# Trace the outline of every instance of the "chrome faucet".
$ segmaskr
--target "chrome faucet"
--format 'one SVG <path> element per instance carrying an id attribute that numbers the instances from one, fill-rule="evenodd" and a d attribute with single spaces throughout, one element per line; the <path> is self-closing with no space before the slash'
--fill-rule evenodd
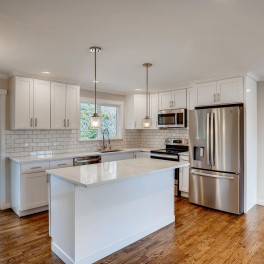
<path id="1" fill-rule="evenodd" d="M 105 135 L 107 132 L 108 140 L 108 146 L 109 150 L 111 150 L 111 146 L 110 135 L 108 128 L 107 128 L 103 130 L 102 133 L 103 137 L 102 150 L 106 150 L 107 148 L 107 144 L 105 142 Z"/>

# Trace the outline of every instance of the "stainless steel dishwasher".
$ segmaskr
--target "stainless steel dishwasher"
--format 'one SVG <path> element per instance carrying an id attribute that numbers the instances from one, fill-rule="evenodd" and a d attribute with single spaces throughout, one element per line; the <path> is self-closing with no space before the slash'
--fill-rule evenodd
<path id="1" fill-rule="evenodd" d="M 73 159 L 73 166 L 78 166 L 91 164 L 100 163 L 101 161 L 101 156 L 99 155 L 93 155 L 89 156 L 77 157 Z"/>

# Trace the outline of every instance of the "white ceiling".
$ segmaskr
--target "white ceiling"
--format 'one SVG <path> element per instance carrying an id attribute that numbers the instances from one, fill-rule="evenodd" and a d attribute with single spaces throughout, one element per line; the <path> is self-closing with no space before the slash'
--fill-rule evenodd
<path id="1" fill-rule="evenodd" d="M 149 73 L 150 89 L 155 90 L 166 90 L 188 85 L 190 81 L 228 75 L 250 71 L 264 79 L 264 0 L 128 0 L 0 0 L 0 73 L 39 75 L 43 71 L 51 71 L 51 78 L 79 82 L 89 89 L 93 88 L 93 54 L 89 52 L 89 46 L 98 45 L 102 47 L 102 52 L 98 54 L 98 88 L 104 91 L 131 92 L 136 88 L 145 88 L 145 70 L 141 63 L 148 62 L 154 63 Z"/>

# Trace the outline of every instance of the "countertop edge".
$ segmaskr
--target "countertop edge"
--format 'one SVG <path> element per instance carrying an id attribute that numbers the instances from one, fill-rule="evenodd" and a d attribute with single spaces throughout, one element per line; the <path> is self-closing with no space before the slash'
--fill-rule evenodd
<path id="1" fill-rule="evenodd" d="M 180 164 L 166 168 L 158 169 L 154 171 L 151 171 L 142 173 L 138 173 L 132 176 L 127 177 L 125 178 L 110 180 L 98 183 L 85 184 L 75 181 L 63 176 L 64 175 L 60 175 L 53 172 L 55 170 L 46 170 L 47 175 L 51 175 L 72 183 L 79 186 L 87 188 L 95 186 L 103 185 L 121 181 L 123 181 L 142 176 L 151 174 L 156 172 L 160 172 L 168 170 L 175 169 L 187 166 L 191 165 L 190 164 L 189 162 L 180 162 L 183 164 Z M 109 162 L 105 162 L 101 164 L 107 163 L 111 163 Z"/>

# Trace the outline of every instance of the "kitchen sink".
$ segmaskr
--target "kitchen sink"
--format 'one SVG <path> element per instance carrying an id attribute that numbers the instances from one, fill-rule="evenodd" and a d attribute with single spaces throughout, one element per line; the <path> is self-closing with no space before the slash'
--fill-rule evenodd
<path id="1" fill-rule="evenodd" d="M 119 150 L 115 149 L 116 150 L 102 150 L 98 152 L 103 153 L 115 152 L 119 152 L 123 150 Z"/>

